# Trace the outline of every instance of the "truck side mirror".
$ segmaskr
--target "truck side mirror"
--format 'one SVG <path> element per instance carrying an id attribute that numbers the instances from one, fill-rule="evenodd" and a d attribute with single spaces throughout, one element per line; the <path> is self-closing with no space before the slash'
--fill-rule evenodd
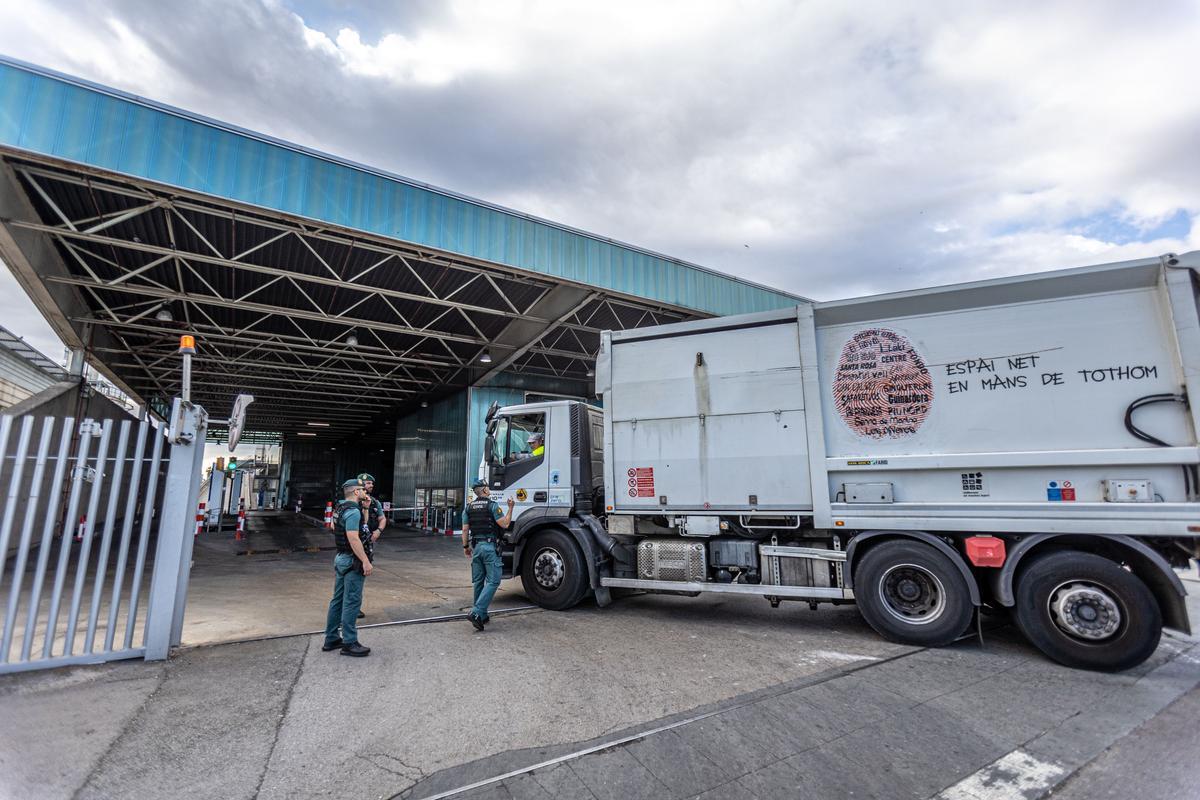
<path id="1" fill-rule="evenodd" d="M 495 463 L 495 438 L 490 432 L 485 441 L 485 462 L 490 465 Z"/>
<path id="2" fill-rule="evenodd" d="M 486 429 L 487 435 L 494 436 L 496 429 L 498 425 L 498 420 L 493 419 L 487 423 Z"/>
<path id="3" fill-rule="evenodd" d="M 500 404 L 499 401 L 494 401 L 489 407 L 484 420 L 489 423 L 493 420 L 500 408 Z"/>

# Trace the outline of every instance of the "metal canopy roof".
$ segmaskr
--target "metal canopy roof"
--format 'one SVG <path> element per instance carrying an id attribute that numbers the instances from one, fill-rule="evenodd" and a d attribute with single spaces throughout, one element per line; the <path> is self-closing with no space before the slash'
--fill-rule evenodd
<path id="1" fill-rule="evenodd" d="M 173 396 L 180 388 L 179 334 L 196 333 L 200 350 L 193 360 L 193 397 L 217 415 L 225 412 L 239 391 L 256 395 L 247 427 L 265 432 L 311 432 L 338 438 L 409 402 L 477 382 L 496 369 L 585 382 L 603 329 L 620 329 L 693 317 L 684 311 L 575 286 L 347 230 L 274 215 L 135 180 L 0 152 L 0 162 L 33 214 L 7 220 L 8 229 L 50 238 L 62 269 L 33 271 L 46 286 L 72 289 L 79 302 L 73 308 L 55 304 L 64 322 L 81 331 L 87 326 L 108 334 L 91 340 L 89 350 L 124 388 L 144 399 Z M 479 362 L 485 350 L 493 358 L 489 366 Z M 327 422 L 329 427 L 312 428 L 308 422 Z"/>
<path id="2" fill-rule="evenodd" d="M 0 240 L 0 254 L 66 343 L 88 349 L 89 360 L 127 391 L 146 401 L 179 393 L 178 335 L 186 331 L 198 335 L 192 395 L 219 418 L 240 391 L 256 395 L 246 427 L 261 434 L 312 433 L 339 440 L 422 400 L 486 381 L 501 370 L 543 376 L 585 392 L 601 331 L 794 305 L 799 299 L 676 260 L 401 178 L 0 56 Z"/>

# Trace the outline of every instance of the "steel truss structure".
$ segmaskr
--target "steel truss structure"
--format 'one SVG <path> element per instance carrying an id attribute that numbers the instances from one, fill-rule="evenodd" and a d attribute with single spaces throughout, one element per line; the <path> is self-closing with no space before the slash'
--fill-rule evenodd
<path id="1" fill-rule="evenodd" d="M 50 294 L 72 291 L 81 303 L 53 308 L 74 331 L 104 331 L 107 336 L 84 336 L 90 359 L 124 388 L 146 402 L 179 394 L 178 336 L 184 332 L 196 335 L 200 349 L 194 360 L 194 397 L 219 418 L 240 391 L 255 394 L 247 428 L 261 435 L 313 432 L 339 438 L 420 401 L 486 380 L 501 371 L 589 382 L 602 329 L 620 330 L 696 318 L 703 314 L 401 242 L 23 153 L 0 151 L 0 166 L 30 214 L 2 218 L 14 241 L 21 232 L 46 237 L 62 262 L 57 269 L 33 271 Z M 210 434 L 220 438 L 224 428 L 215 422 Z M 314 420 L 329 423 L 317 430 L 307 424 Z"/>

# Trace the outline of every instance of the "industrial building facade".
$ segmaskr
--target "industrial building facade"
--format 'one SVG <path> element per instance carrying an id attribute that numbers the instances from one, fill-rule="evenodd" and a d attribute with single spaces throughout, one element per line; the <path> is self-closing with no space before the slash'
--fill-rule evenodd
<path id="1" fill-rule="evenodd" d="M 282 501 L 322 505 L 341 476 L 361 469 L 374 472 L 397 506 L 455 501 L 480 458 L 482 413 L 491 402 L 514 403 L 535 396 L 591 398 L 592 370 L 601 331 L 791 306 L 800 299 L 671 258 L 393 175 L 25 63 L 0 58 L 0 62 L 0 255 L 66 344 L 132 396 L 157 410 L 179 393 L 178 336 L 186 331 L 198 339 L 192 395 L 214 418 L 209 437 L 220 439 L 235 394 L 255 395 L 247 420 L 250 441 L 282 443 Z"/>

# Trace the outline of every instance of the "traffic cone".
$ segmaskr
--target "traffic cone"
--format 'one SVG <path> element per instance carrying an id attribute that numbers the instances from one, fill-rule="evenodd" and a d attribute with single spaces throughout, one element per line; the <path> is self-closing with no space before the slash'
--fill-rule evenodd
<path id="1" fill-rule="evenodd" d="M 195 518 L 196 526 L 194 536 L 198 536 L 201 532 L 203 528 L 205 517 L 205 502 L 199 502 L 198 507 L 198 511 Z"/>
<path id="2" fill-rule="evenodd" d="M 246 514 L 243 503 L 239 503 L 239 508 L 235 539 L 240 541 L 245 539 L 245 530 Z"/>
<path id="3" fill-rule="evenodd" d="M 81 542 L 86 528 L 86 515 L 80 517 L 79 521 L 74 539 L 77 542 Z"/>
<path id="4" fill-rule="evenodd" d="M 328 529 L 333 529 L 333 515 L 332 502 L 328 501 L 324 513 L 324 527 Z"/>

